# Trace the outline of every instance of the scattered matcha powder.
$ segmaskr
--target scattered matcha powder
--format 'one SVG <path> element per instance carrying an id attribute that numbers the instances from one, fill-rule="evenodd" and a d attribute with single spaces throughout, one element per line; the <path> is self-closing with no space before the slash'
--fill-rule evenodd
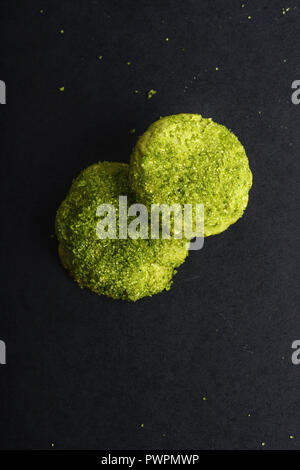
<path id="1" fill-rule="evenodd" d="M 42 8 L 40 11 L 40 14 L 43 14 L 44 12 L 44 10 Z"/>
<path id="2" fill-rule="evenodd" d="M 60 92 L 64 92 L 65 88 L 64 86 L 61 86 L 59 89 Z"/>
<path id="3" fill-rule="evenodd" d="M 204 401 L 206 401 L 206 396 L 203 396 L 202 399 Z"/>
<path id="4" fill-rule="evenodd" d="M 134 90 L 134 93 L 137 94 L 140 92 L 138 90 Z"/>
<path id="5" fill-rule="evenodd" d="M 52 441 L 51 446 L 52 447 L 56 446 L 55 445 Z"/>
<path id="6" fill-rule="evenodd" d="M 290 439 L 294 439 L 294 436 L 292 435 L 289 436 Z"/>
<path id="7" fill-rule="evenodd" d="M 130 133 L 133 134 L 136 132 L 136 129 L 134 128 L 130 130 Z"/>
<path id="8" fill-rule="evenodd" d="M 167 38 L 166 36 L 165 41 L 167 41 L 168 43 L 169 39 L 168 36 Z"/>
<path id="9" fill-rule="evenodd" d="M 127 65 L 130 66 L 131 64 L 131 62 L 129 61 L 127 61 Z"/>
<path id="10" fill-rule="evenodd" d="M 156 94 L 157 94 L 157 91 L 153 89 L 149 90 L 147 95 L 149 100 L 150 99 Z"/>
<path id="11" fill-rule="evenodd" d="M 102 60 L 103 58 L 103 56 L 101 55 L 97 57 L 99 58 L 97 59 Z"/>
<path id="12" fill-rule="evenodd" d="M 245 6 L 245 4 L 242 4 L 241 7 L 244 8 Z"/>
<path id="13" fill-rule="evenodd" d="M 62 29 L 60 30 L 60 34 L 64 34 L 65 31 Z"/>
<path id="14" fill-rule="evenodd" d="M 216 71 L 219 71 L 219 67 L 216 67 Z"/>
<path id="15" fill-rule="evenodd" d="M 263 442 L 261 443 L 262 447 L 265 447 L 267 445 L 265 444 L 267 443 Z"/>
<path id="16" fill-rule="evenodd" d="M 144 426 L 143 422 L 140 426 L 141 426 L 142 429 Z"/>
<path id="17" fill-rule="evenodd" d="M 248 20 L 251 20 L 252 18 L 253 17 L 249 15 L 248 18 Z"/>

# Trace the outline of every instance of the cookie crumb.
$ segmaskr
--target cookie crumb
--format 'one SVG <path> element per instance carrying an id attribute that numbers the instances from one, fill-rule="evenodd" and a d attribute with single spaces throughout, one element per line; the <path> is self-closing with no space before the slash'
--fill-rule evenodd
<path id="1" fill-rule="evenodd" d="M 153 89 L 149 90 L 147 95 L 149 100 L 150 99 L 156 94 L 157 94 L 157 91 Z"/>

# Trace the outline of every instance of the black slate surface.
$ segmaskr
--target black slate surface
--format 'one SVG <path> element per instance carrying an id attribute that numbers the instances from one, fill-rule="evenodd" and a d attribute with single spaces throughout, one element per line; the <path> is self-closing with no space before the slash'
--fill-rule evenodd
<path id="1" fill-rule="evenodd" d="M 291 363 L 291 343 L 300 337 L 299 284 L 300 108 L 291 103 L 291 83 L 299 77 L 300 6 L 297 1 L 240 0 L 126 1 L 33 0 L 24 2 L 3 0 L 0 7 L 1 38 L 0 77 L 7 84 L 7 104 L 0 108 L 2 175 L 0 187 L 1 215 L 1 294 L 0 337 L 7 346 L 7 364 L 0 366 L 1 449 L 50 449 L 53 442 L 56 449 L 260 449 L 264 441 L 266 449 L 300 449 L 300 367 Z M 159 116 L 184 112 L 199 113 L 231 128 L 245 145 L 255 180 L 245 217 L 221 235 L 206 239 L 203 250 L 191 254 L 176 276 L 171 291 L 133 303 L 109 300 L 80 289 L 67 275 L 58 261 L 56 240 L 52 238 L 56 210 L 78 172 L 97 160 L 127 161 L 137 137 Z M 148 101 L 147 91 L 153 88 L 158 93 Z"/>

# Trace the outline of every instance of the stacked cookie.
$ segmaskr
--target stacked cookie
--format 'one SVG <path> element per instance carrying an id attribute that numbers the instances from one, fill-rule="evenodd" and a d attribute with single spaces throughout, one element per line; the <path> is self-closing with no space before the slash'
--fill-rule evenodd
<path id="1" fill-rule="evenodd" d="M 152 124 L 138 140 L 132 153 L 129 165 L 120 163 L 100 162 L 82 171 L 74 181 L 66 198 L 59 207 L 56 218 L 56 233 L 59 243 L 59 254 L 63 264 L 80 286 L 88 288 L 100 295 L 134 301 L 170 288 L 173 276 L 188 254 L 189 240 L 184 236 L 178 239 L 172 230 L 169 237 L 152 238 L 149 232 L 134 238 L 120 236 L 119 196 L 127 196 L 128 205 L 141 204 L 151 213 L 152 205 L 166 205 L 204 204 L 204 236 L 221 233 L 242 216 L 248 202 L 248 194 L 252 184 L 252 176 L 245 150 L 235 135 L 223 126 L 194 114 L 181 114 L 165 117 Z M 115 219 L 114 236 L 100 237 L 96 229 L 99 219 L 98 207 L 108 205 L 113 208 Z M 193 227 L 196 222 L 193 211 Z"/>

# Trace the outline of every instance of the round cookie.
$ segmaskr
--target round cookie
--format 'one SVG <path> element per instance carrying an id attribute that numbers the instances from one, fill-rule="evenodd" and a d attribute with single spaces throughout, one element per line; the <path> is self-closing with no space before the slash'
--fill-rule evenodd
<path id="1" fill-rule="evenodd" d="M 130 168 L 130 188 L 135 192 L 137 200 L 143 203 L 148 207 L 152 204 L 204 204 L 204 236 L 217 234 L 225 230 L 242 216 L 248 202 L 248 194 L 252 184 L 252 175 L 244 148 L 236 136 L 225 127 L 199 115 L 193 114 L 179 114 L 165 117 L 153 123 L 139 139 L 131 155 Z"/>
<path id="2" fill-rule="evenodd" d="M 128 193 L 128 165 L 119 163 L 102 162 L 91 166 L 84 170 L 80 174 L 74 181 L 66 198 L 59 207 L 56 218 L 56 234 L 59 241 L 59 255 L 64 266 L 81 287 L 86 287 L 100 295 L 106 295 L 115 299 L 137 300 L 145 296 L 149 296 L 170 288 L 172 277 L 176 272 L 176 268 L 182 264 L 188 253 L 186 240 L 177 239 L 109 239 L 100 239 L 95 232 L 99 218 L 96 213 L 100 204 L 111 204 L 115 207 L 118 221 L 119 195 L 128 195 L 128 206 L 136 201 Z"/>

